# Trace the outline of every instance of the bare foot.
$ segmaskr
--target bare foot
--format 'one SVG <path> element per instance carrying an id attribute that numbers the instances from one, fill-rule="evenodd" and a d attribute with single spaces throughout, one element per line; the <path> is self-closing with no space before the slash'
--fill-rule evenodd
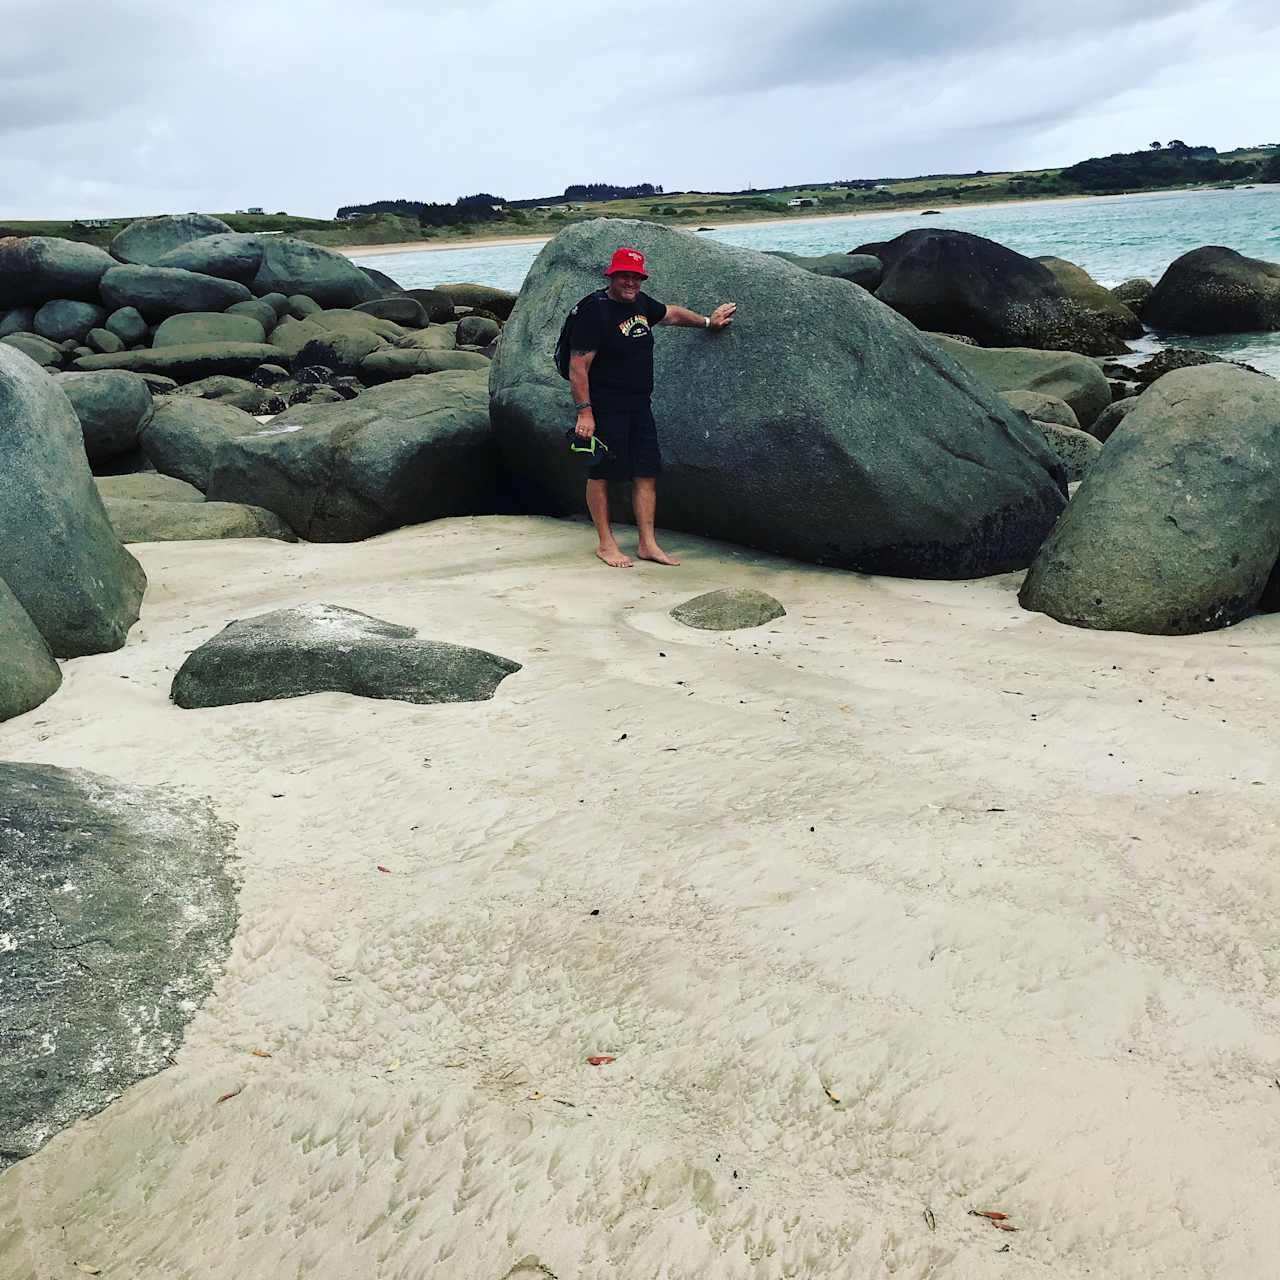
<path id="1" fill-rule="evenodd" d="M 615 545 L 611 547 L 599 546 L 596 551 L 596 556 L 607 565 L 611 567 L 632 567 L 633 563 L 631 559 L 622 552 L 620 548 Z"/>
<path id="2" fill-rule="evenodd" d="M 672 567 L 680 565 L 681 561 L 676 557 L 672 556 L 665 552 L 655 543 L 649 546 L 641 546 L 637 552 L 637 557 L 663 565 Z"/>

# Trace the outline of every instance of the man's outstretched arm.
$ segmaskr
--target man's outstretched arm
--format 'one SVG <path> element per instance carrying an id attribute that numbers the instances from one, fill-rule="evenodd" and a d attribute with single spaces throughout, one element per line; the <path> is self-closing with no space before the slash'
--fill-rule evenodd
<path id="1" fill-rule="evenodd" d="M 714 332 L 719 332 L 729 327 L 736 309 L 736 303 L 721 303 L 708 317 L 677 305 L 668 305 L 663 319 L 657 324 L 666 326 L 710 329 Z"/>

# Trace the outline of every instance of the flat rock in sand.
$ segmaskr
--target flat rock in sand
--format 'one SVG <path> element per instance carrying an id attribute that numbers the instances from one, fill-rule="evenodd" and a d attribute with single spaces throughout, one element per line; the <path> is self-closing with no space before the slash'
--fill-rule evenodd
<path id="1" fill-rule="evenodd" d="M 233 622 L 189 656 L 174 678 L 170 696 L 180 708 L 212 707 L 290 698 L 328 691 L 425 704 L 490 700 L 503 678 L 521 669 L 521 664 L 481 650 L 417 638 L 416 630 L 333 605 L 319 604 L 287 609 Z"/>
<path id="2" fill-rule="evenodd" d="M 731 588 L 713 591 L 693 598 L 673 608 L 669 613 L 672 618 L 691 627 L 706 630 L 731 630 L 755 627 L 784 616 L 787 611 L 773 596 L 757 590 Z"/>
<path id="3" fill-rule="evenodd" d="M 100 1110 L 133 1083 L 161 1070 L 181 1042 L 183 1028 L 208 992 L 229 948 L 236 917 L 235 888 L 223 864 L 233 836 L 205 804 L 166 788 L 128 786 L 89 772 L 38 764 L 0 763 L 0 933 L 5 1013 L 0 1028 L 0 1059 L 5 1062 L 5 1086 L 0 1092 L 0 1167 L 31 1153 L 66 1125 Z"/>

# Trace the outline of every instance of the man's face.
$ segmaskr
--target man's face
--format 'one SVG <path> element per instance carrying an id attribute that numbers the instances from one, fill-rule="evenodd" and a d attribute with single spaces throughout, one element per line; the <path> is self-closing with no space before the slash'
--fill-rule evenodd
<path id="1" fill-rule="evenodd" d="M 624 302 L 631 302 L 635 300 L 645 277 L 633 272 L 620 271 L 613 273 L 610 277 L 609 293 L 616 300 Z"/>

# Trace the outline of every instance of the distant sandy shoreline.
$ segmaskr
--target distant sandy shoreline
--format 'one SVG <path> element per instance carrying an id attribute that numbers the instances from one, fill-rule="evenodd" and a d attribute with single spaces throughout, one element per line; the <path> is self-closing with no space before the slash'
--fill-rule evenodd
<path id="1" fill-rule="evenodd" d="M 339 252 L 353 258 L 369 256 L 424 252 L 442 252 L 472 249 L 483 249 L 513 245 L 547 243 L 552 235 L 509 235 L 462 240 L 445 243 L 429 240 L 369 245 L 332 246 Z M 895 216 L 917 216 L 934 207 L 926 202 L 914 207 L 889 210 L 842 211 L 783 218 L 734 220 L 718 224 L 714 228 L 764 226 L 790 226 L 826 222 L 834 219 L 857 220 Z M 967 203 L 938 210 L 941 215 L 969 209 L 995 209 L 1029 205 L 1096 202 L 1138 198 L 1149 198 L 1179 193 L 1177 189 L 1097 196 L 1061 196 L 1030 200 L 1009 200 Z"/>

